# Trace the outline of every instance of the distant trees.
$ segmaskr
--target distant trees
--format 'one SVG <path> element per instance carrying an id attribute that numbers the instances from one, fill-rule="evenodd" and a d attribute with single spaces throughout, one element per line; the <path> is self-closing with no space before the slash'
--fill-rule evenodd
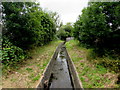
<path id="1" fill-rule="evenodd" d="M 38 3 L 28 2 L 2 2 L 3 10 L 3 21 L 4 25 L 3 32 L 3 46 L 2 50 L 3 54 L 3 58 L 2 61 L 10 64 L 9 62 L 15 62 L 20 60 L 18 59 L 23 59 L 26 57 L 25 52 L 26 49 L 29 49 L 35 46 L 41 46 L 53 40 L 56 33 L 56 25 L 55 21 L 48 12 L 43 11 L 41 7 L 40 8 Z"/>
<path id="2" fill-rule="evenodd" d="M 89 2 L 89 4 L 87 8 L 84 8 L 82 12 L 83 12 L 82 15 L 80 15 L 78 19 L 75 23 L 74 26 L 75 29 L 74 33 L 74 37 L 75 37 L 84 45 L 88 47 L 92 47 L 99 51 L 100 51 L 101 55 L 104 51 L 105 50 L 111 50 L 115 52 L 116 51 L 120 51 L 120 33 L 120 2 Z"/>
<path id="3" fill-rule="evenodd" d="M 66 25 L 62 25 L 58 31 L 57 32 L 58 39 L 59 38 L 62 40 L 66 40 L 67 37 L 72 37 L 73 35 L 73 27 L 71 23 L 67 23 Z"/>
<path id="4" fill-rule="evenodd" d="M 48 12 L 50 16 L 53 20 L 56 26 L 57 29 L 58 27 L 58 30 L 61 26 L 62 22 L 61 22 L 59 14 L 56 12 L 52 12 L 50 11 Z"/>

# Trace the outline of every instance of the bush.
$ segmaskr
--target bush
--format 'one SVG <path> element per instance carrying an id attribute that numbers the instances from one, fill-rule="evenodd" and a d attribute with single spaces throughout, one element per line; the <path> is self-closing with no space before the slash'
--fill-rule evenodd
<path id="1" fill-rule="evenodd" d="M 8 66 L 9 65 L 13 65 L 18 62 L 19 62 L 23 59 L 25 58 L 25 54 L 23 50 L 20 48 L 13 45 L 8 39 L 4 37 L 3 39 L 4 39 L 2 43 L 2 64 Z"/>

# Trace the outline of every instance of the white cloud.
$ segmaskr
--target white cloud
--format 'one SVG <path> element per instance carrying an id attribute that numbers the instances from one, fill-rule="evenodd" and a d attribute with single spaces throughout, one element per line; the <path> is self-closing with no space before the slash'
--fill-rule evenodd
<path id="1" fill-rule="evenodd" d="M 46 8 L 49 10 L 57 12 L 61 17 L 61 19 L 63 22 L 63 24 L 66 24 L 68 22 L 75 22 L 78 16 L 79 15 L 80 15 L 83 8 L 87 6 L 88 0 L 36 0 L 40 2 L 40 6 L 45 9 Z"/>

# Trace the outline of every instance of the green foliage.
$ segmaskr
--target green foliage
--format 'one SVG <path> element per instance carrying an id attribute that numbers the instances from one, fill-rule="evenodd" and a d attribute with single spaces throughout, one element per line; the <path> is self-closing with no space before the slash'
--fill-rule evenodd
<path id="1" fill-rule="evenodd" d="M 68 37 L 74 36 L 73 35 L 73 28 L 72 23 L 66 23 L 68 24 L 64 25 L 63 29 L 64 29 Z"/>
<path id="2" fill-rule="evenodd" d="M 16 64 L 16 62 L 20 62 L 21 59 L 22 61 L 25 57 L 25 55 L 22 49 L 13 45 L 8 39 L 4 37 L 3 39 L 2 48 L 2 63 L 7 66 L 10 65 Z"/>
<path id="3" fill-rule="evenodd" d="M 119 60 L 117 61 L 113 59 L 109 59 L 108 57 L 100 58 L 93 58 L 95 57 L 91 58 L 91 57 L 95 55 L 92 54 L 97 54 L 92 52 L 92 49 L 87 49 L 79 46 L 79 42 L 76 40 L 70 40 L 70 41 L 66 43 L 66 46 L 70 56 L 71 56 L 72 61 L 73 61 L 75 66 L 78 73 L 78 75 L 80 79 L 82 82 L 83 87 L 86 88 L 105 88 L 105 87 L 109 88 L 111 87 L 118 88 L 119 85 L 115 85 L 117 74 L 113 71 L 118 70 L 120 70 L 117 68 L 119 68 L 117 64 L 118 61 L 119 63 Z M 90 57 L 89 55 L 89 58 L 87 54 L 91 55 Z M 87 59 L 86 57 L 87 55 Z"/>
<path id="4" fill-rule="evenodd" d="M 56 29 L 57 28 L 60 28 L 62 24 L 62 22 L 61 22 L 59 14 L 56 12 L 50 12 L 52 11 L 48 12 L 50 16 L 53 20 L 55 24 Z"/>
<path id="5" fill-rule="evenodd" d="M 120 20 L 119 22 L 120 16 L 120 3 L 118 2 L 96 2 L 92 3 L 89 3 L 89 5 L 88 7 L 83 9 L 82 14 L 78 19 L 74 25 L 75 30 L 74 32 L 74 36 L 83 44 L 88 47 L 90 47 L 95 48 L 96 52 L 100 53 L 101 55 L 105 54 L 105 50 L 113 50 L 112 54 L 113 53 L 115 53 L 115 51 L 119 52 L 118 48 L 120 48 L 120 42 L 118 42 L 120 39 Z"/>
<path id="6" fill-rule="evenodd" d="M 38 45 L 40 46 L 45 44 L 52 40 L 54 37 L 54 35 L 56 32 L 55 24 L 53 20 L 47 12 L 42 11 L 42 9 L 37 5 L 40 5 L 35 3 L 29 2 L 25 3 L 21 2 L 20 3 L 14 2 L 15 3 L 8 2 L 4 2 L 6 3 L 2 3 L 4 8 L 4 12 L 3 13 L 7 15 L 3 18 L 6 20 L 5 23 L 7 30 L 3 31 L 6 36 L 9 37 L 10 41 L 15 45 L 23 49 L 28 49 L 36 45 L 37 47 Z"/>
<path id="7" fill-rule="evenodd" d="M 89 60 L 91 62 L 92 62 L 97 65 L 104 67 L 110 71 L 112 71 L 119 72 L 120 70 L 119 66 L 120 68 L 120 62 L 119 57 L 115 57 L 115 58 L 110 55 L 105 55 L 102 57 L 98 57 L 99 54 L 94 51 L 94 49 L 89 49 L 87 50 L 86 59 Z M 106 52 L 105 51 L 105 53 L 106 53 Z"/>
<path id="8" fill-rule="evenodd" d="M 61 39 L 62 40 L 66 40 L 67 37 L 72 37 L 73 35 L 73 28 L 71 23 L 67 23 L 66 25 L 62 25 L 58 31 L 57 33 L 57 37 Z"/>
<path id="9" fill-rule="evenodd" d="M 33 80 L 33 82 L 34 82 L 38 80 L 39 80 L 40 76 L 39 74 L 31 80 Z"/>
<path id="10" fill-rule="evenodd" d="M 29 72 L 32 72 L 32 68 L 27 68 L 25 69 Z"/>
<path id="11" fill-rule="evenodd" d="M 62 40 L 66 40 L 67 36 L 65 31 L 63 30 L 59 30 L 57 33 L 57 37 Z"/>
<path id="12" fill-rule="evenodd" d="M 28 2 L 2 2 L 3 9 L 3 13 L 1 14 L 5 14 L 3 16 L 4 29 L 3 30 L 3 50 L 2 48 L 3 55 L 2 60 L 3 64 L 10 65 L 11 65 L 18 62 L 22 60 L 26 57 L 28 57 L 25 52 L 30 49 L 34 47 L 35 46 L 41 46 L 46 44 L 53 40 L 56 32 L 56 26 L 55 19 L 47 12 L 43 11 L 41 7 L 40 7 L 38 3 Z"/>

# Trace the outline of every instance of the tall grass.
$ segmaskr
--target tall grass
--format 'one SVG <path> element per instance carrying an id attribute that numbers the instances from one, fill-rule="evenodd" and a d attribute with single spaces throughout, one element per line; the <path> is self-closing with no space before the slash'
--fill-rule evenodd
<path id="1" fill-rule="evenodd" d="M 119 72 L 120 70 L 120 62 L 119 58 L 116 57 L 115 59 L 113 58 L 109 55 L 105 55 L 101 57 L 98 57 L 100 56 L 96 53 L 95 53 L 93 49 L 88 49 L 87 56 L 86 54 L 87 60 L 88 60 L 98 65 L 104 66 L 106 68 L 110 71 L 112 71 Z"/>
<path id="2" fill-rule="evenodd" d="M 73 61 L 77 71 L 80 79 L 82 82 L 84 88 L 118 88 L 119 86 L 120 85 L 116 84 L 118 81 L 119 64 L 119 58 L 118 60 L 111 58 L 109 57 L 111 56 L 107 56 L 99 57 L 100 56 L 96 53 L 95 53 L 93 49 L 88 49 L 83 46 L 78 42 L 80 41 L 72 40 L 68 42 L 67 41 L 66 45 L 68 52 L 72 60 Z"/>

